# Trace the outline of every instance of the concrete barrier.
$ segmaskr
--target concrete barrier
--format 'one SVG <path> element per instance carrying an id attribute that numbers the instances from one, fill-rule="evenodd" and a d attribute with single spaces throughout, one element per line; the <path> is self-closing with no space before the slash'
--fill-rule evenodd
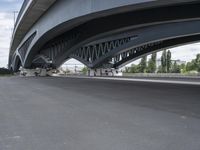
<path id="1" fill-rule="evenodd" d="M 200 73 L 196 74 L 188 74 L 172 73 L 123 73 L 123 76 L 126 77 L 157 77 L 155 78 L 159 77 L 178 78 L 200 78 Z"/>

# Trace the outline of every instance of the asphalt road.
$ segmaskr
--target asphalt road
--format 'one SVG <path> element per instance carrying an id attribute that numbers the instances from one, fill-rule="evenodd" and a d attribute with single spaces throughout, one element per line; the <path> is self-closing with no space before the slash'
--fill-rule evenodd
<path id="1" fill-rule="evenodd" d="M 0 150 L 200 150 L 200 85 L 191 85 L 159 83 L 154 83 L 127 81 L 89 79 L 69 78 L 57 78 L 53 77 L 45 78 L 30 78 L 8 77 L 0 77 Z"/>

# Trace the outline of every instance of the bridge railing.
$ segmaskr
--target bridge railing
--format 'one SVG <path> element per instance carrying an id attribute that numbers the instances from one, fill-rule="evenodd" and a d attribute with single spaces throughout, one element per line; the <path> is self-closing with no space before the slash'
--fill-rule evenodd
<path id="1" fill-rule="evenodd" d="M 17 25 L 25 10 L 27 6 L 31 0 L 24 0 L 24 1 L 20 10 L 18 14 L 17 18 L 15 22 L 15 28 L 16 26 Z"/>

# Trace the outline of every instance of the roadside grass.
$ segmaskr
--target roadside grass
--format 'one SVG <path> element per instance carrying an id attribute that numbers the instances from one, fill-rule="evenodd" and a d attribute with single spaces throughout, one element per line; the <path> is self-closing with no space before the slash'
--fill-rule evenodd
<path id="1" fill-rule="evenodd" d="M 0 72 L 0 77 L 11 77 L 15 75 L 13 74 L 1 74 Z"/>

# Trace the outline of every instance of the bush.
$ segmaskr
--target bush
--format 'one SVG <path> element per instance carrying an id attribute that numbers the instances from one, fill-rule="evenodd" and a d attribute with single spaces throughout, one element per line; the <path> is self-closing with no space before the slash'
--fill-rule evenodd
<path id="1" fill-rule="evenodd" d="M 8 69 L 4 68 L 0 68 L 0 75 L 11 75 L 13 73 Z"/>

